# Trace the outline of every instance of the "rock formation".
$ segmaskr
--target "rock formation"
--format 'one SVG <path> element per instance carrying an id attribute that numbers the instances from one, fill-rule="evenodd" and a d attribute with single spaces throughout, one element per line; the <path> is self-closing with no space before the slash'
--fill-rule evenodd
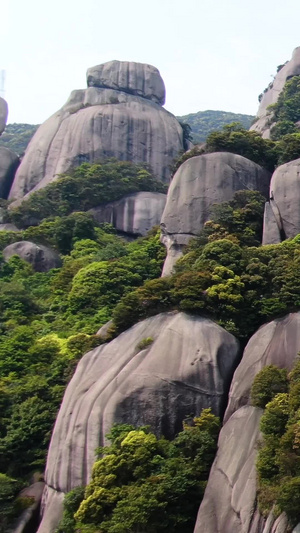
<path id="1" fill-rule="evenodd" d="M 165 206 L 166 200 L 166 195 L 158 192 L 139 192 L 124 197 L 120 200 L 94 208 L 89 211 L 98 222 L 102 223 L 106 222 L 112 224 L 118 231 L 132 235 L 146 235 L 149 230 L 160 223 L 161 216 Z"/>
<path id="2" fill-rule="evenodd" d="M 113 61 L 88 70 L 87 75 L 88 89 L 73 91 L 65 105 L 39 128 L 30 143 L 18 171 L 10 193 L 10 199 L 21 199 L 29 192 L 45 186 L 59 175 L 84 162 L 92 162 L 109 157 L 141 163 L 149 164 L 156 177 L 168 183 L 170 175 L 170 165 L 179 152 L 183 149 L 183 131 L 176 118 L 161 106 L 165 96 L 164 85 L 157 68 L 142 64 Z"/>
<path id="3" fill-rule="evenodd" d="M 270 122 L 271 113 L 268 107 L 277 102 L 279 95 L 287 81 L 294 76 L 300 75 L 300 47 L 297 47 L 293 52 L 292 59 L 280 68 L 274 79 L 265 90 L 261 99 L 257 115 L 257 121 L 249 129 L 261 133 L 264 138 L 270 138 Z"/>
<path id="4" fill-rule="evenodd" d="M 53 250 L 48 247 L 42 245 L 38 245 L 32 242 L 26 241 L 21 241 L 8 245 L 3 251 L 3 256 L 6 261 L 14 255 L 17 255 L 26 261 L 30 263 L 35 271 L 42 272 L 46 272 L 51 269 L 56 268 L 61 266 L 61 260 L 58 254 Z"/>
<path id="5" fill-rule="evenodd" d="M 83 357 L 66 391 L 53 433 L 49 450 L 46 474 L 47 485 L 44 517 L 38 533 L 50 533 L 61 516 L 62 494 L 74 487 L 88 482 L 95 457 L 95 448 L 105 443 L 105 435 L 114 422 L 122 423 L 129 422 L 137 426 L 147 424 L 157 433 L 172 436 L 181 429 L 182 419 L 188 414 L 199 413 L 202 408 L 211 407 L 215 413 L 222 413 L 226 399 L 226 393 L 238 356 L 238 344 L 235 338 L 210 320 L 181 313 L 164 313 L 140 322 L 109 343 L 93 350 Z M 147 348 L 141 349 L 138 344 L 148 336 L 154 340 Z"/>
<path id="6" fill-rule="evenodd" d="M 277 519 L 271 514 L 267 521 L 263 520 L 256 508 L 256 478 L 255 459 L 258 447 L 259 433 L 259 421 L 262 410 L 250 406 L 250 391 L 255 376 L 264 366 L 272 364 L 291 369 L 295 361 L 300 348 L 300 313 L 291 313 L 283 318 L 275 320 L 263 326 L 252 336 L 246 347 L 241 361 L 234 374 L 229 395 L 229 401 L 224 419 L 225 423 L 219 437 L 219 449 L 214 463 L 212 467 L 204 498 L 199 510 L 195 532 L 215 533 L 216 531 L 238 533 L 287 533 L 287 522 L 284 514 Z"/>
<path id="7" fill-rule="evenodd" d="M 5 199 L 8 197 L 13 180 L 20 161 L 18 156 L 13 152 L 7 148 L 0 146 L 0 198 Z M 6 101 L 0 97 L 0 136 L 5 129 L 8 112 L 8 107 Z"/>
<path id="8" fill-rule="evenodd" d="M 6 102 L 1 96 L 0 98 L 0 135 L 2 134 L 5 128 L 8 114 L 8 107 Z"/>
<path id="9" fill-rule="evenodd" d="M 271 179 L 270 186 L 270 199 L 265 208 L 263 238 L 263 244 L 276 244 L 288 238 L 294 237 L 300 233 L 300 159 L 296 159 L 280 166 L 276 169 Z"/>
<path id="10" fill-rule="evenodd" d="M 213 204 L 231 200 L 236 191 L 246 189 L 257 190 L 267 197 L 270 178 L 270 173 L 255 163 L 239 155 L 219 152 L 192 157 L 182 164 L 174 176 L 168 191 L 166 207 L 161 218 L 162 240 L 168 251 L 168 255 L 164 267 L 163 275 L 170 273 L 174 264 L 181 254 L 183 246 L 187 244 L 190 238 L 198 234 L 209 217 L 211 208 Z"/>

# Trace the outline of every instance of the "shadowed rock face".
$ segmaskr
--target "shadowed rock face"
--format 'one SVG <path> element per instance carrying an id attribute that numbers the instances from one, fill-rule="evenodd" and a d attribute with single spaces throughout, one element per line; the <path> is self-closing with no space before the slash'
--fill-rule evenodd
<path id="1" fill-rule="evenodd" d="M 21 241 L 8 245 L 3 251 L 3 255 L 6 261 L 13 255 L 17 255 L 26 261 L 30 263 L 35 271 L 42 272 L 46 272 L 52 268 L 56 268 L 61 266 L 61 260 L 58 254 L 53 250 L 45 246 L 36 244 L 28 241 Z"/>
<path id="2" fill-rule="evenodd" d="M 7 199 L 12 184 L 14 179 L 15 174 L 20 162 L 19 157 L 13 152 L 7 148 L 0 146 L 0 198 Z"/>
<path id="3" fill-rule="evenodd" d="M 146 235 L 149 230 L 160 223 L 161 216 L 166 202 L 166 195 L 158 192 L 139 192 L 127 196 L 117 201 L 94 208 L 89 211 L 98 222 L 102 223 L 106 222 L 112 224 L 118 231 L 134 235 Z"/>
<path id="4" fill-rule="evenodd" d="M 241 156 L 235 154 L 218 152 L 193 157 L 182 164 L 174 176 L 168 191 L 166 206 L 161 219 L 162 241 L 168 249 L 168 256 L 164 268 L 163 275 L 169 275 L 176 261 L 181 255 L 183 246 L 187 244 L 192 236 L 198 235 L 204 224 L 209 219 L 211 206 L 216 203 L 220 203 L 231 200 L 236 191 L 246 189 L 257 190 L 267 197 L 270 178 L 270 173 L 255 163 Z"/>
<path id="5" fill-rule="evenodd" d="M 284 87 L 285 83 L 292 77 L 300 74 L 300 47 L 297 47 L 293 52 L 292 59 L 285 64 L 279 71 L 272 82 L 263 94 L 258 111 L 257 116 L 258 120 L 249 129 L 261 133 L 264 138 L 270 138 L 270 124 L 269 126 L 270 113 L 267 107 L 277 102 L 279 95 Z"/>
<path id="6" fill-rule="evenodd" d="M 146 64 L 131 62 L 110 61 L 104 64 L 89 68 L 87 72 L 87 83 L 88 87 L 108 88 L 114 89 L 145 98 L 151 100 L 160 105 L 164 105 L 165 101 L 165 86 L 158 69 L 150 65 Z"/>
<path id="7" fill-rule="evenodd" d="M 2 98 L 0 96 L 0 135 L 2 134 L 5 128 L 8 114 L 8 107 L 6 101 Z"/>
<path id="8" fill-rule="evenodd" d="M 94 68 L 88 71 L 88 83 L 98 85 L 89 87 L 85 90 L 73 91 L 67 103 L 38 129 L 27 149 L 13 184 L 10 194 L 10 199 L 21 199 L 29 192 L 45 186 L 56 178 L 58 174 L 65 173 L 72 167 L 77 166 L 84 162 L 93 162 L 109 157 L 141 163 L 148 163 L 156 177 L 168 183 L 170 176 L 170 166 L 174 159 L 183 148 L 183 131 L 177 119 L 154 101 L 163 98 L 162 81 L 158 72 L 154 67 L 135 63 L 133 68 L 134 76 L 130 75 L 131 69 L 123 66 L 123 62 L 111 62 Z M 144 92 L 145 96 L 137 95 Z"/>
<path id="9" fill-rule="evenodd" d="M 263 244 L 275 244 L 280 242 L 285 239 L 293 237 L 300 233 L 300 159 L 296 159 L 280 166 L 275 170 L 270 183 L 270 200 L 265 206 L 263 237 Z"/>
<path id="10" fill-rule="evenodd" d="M 135 425 L 149 425 L 157 433 L 172 436 L 181 429 L 182 420 L 187 414 L 198 413 L 204 408 L 212 406 L 214 413 L 221 413 L 226 397 L 226 392 L 238 355 L 238 344 L 235 338 L 210 320 L 179 313 L 164 313 L 140 322 L 111 342 L 88 353 L 82 358 L 66 391 L 53 433 L 49 450 L 46 474 L 47 485 L 57 491 L 65 492 L 74 487 L 88 482 L 95 457 L 94 451 L 96 447 L 105 443 L 105 436 L 114 422 L 122 423 L 129 422 Z M 53 520 L 52 499 L 58 498 L 51 490 L 51 498 L 46 502 L 46 509 L 39 533 L 50 533 L 49 521 Z M 140 349 L 138 344 L 147 337 L 153 338 L 153 343 L 145 349 Z M 55 506 L 58 519 L 61 507 Z"/>
<path id="11" fill-rule="evenodd" d="M 263 411 L 257 408 L 246 406 L 235 412 L 222 429 L 219 436 L 217 456 L 212 466 L 204 497 L 199 510 L 194 533 L 263 533 L 264 521 L 256 509 L 256 475 L 255 460 L 259 435 L 259 421 Z"/>

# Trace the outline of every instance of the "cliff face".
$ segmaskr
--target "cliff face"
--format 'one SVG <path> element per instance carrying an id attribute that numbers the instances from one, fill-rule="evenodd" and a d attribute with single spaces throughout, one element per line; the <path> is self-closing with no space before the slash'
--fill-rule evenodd
<path id="1" fill-rule="evenodd" d="M 91 68 L 87 72 L 88 89 L 73 91 L 65 105 L 38 129 L 27 149 L 10 191 L 9 199 L 21 199 L 29 193 L 46 185 L 55 179 L 57 175 L 66 172 L 71 168 L 85 162 L 92 162 L 109 157 L 141 163 L 148 163 L 158 179 L 168 183 L 170 176 L 170 166 L 176 156 L 183 148 L 183 131 L 176 118 L 162 107 L 165 97 L 165 91 L 163 81 L 157 69 L 149 65 L 115 61 Z"/>
<path id="2" fill-rule="evenodd" d="M 257 114 L 257 120 L 249 129 L 262 134 L 264 138 L 270 138 L 270 125 L 269 120 L 272 112 L 267 108 L 271 105 L 277 102 L 279 96 L 286 82 L 292 77 L 300 74 L 300 47 L 297 47 L 293 52 L 291 60 L 286 63 L 278 72 L 273 81 L 265 90 L 262 96 Z"/>

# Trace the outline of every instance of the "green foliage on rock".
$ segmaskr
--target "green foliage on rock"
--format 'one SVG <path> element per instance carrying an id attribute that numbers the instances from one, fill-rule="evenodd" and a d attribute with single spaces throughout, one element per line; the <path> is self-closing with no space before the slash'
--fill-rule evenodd
<path id="1" fill-rule="evenodd" d="M 272 400 L 277 393 L 283 393 L 287 392 L 288 382 L 287 377 L 287 373 L 286 369 L 280 369 L 274 365 L 269 365 L 262 369 L 256 376 L 252 385 L 251 392 L 251 404 L 257 407 L 265 408 L 266 404 Z"/>
<path id="2" fill-rule="evenodd" d="M 136 428 L 128 425 L 114 426 L 109 436 L 112 442 L 111 446 L 98 450 L 103 456 L 94 464 L 91 483 L 86 487 L 81 503 L 77 497 L 81 495 L 81 488 L 67 495 L 63 520 L 58 529 L 58 533 L 72 533 L 79 530 L 86 531 L 101 531 L 105 533 L 125 533 L 129 531 L 157 532 L 162 531 L 188 533 L 193 530 L 198 507 L 202 497 L 211 464 L 215 455 L 219 428 L 219 419 L 206 409 L 188 425 L 184 425 L 184 430 L 171 442 L 157 437 L 146 428 Z"/>
<path id="3" fill-rule="evenodd" d="M 283 135 L 297 133 L 298 129 L 296 124 L 300 119 L 300 76 L 293 76 L 291 79 L 287 80 L 283 89 L 280 94 L 276 103 L 269 107 L 270 111 L 272 114 L 271 123 L 277 122 L 271 129 L 271 136 L 273 140 L 279 140 Z"/>
<path id="4" fill-rule="evenodd" d="M 31 194 L 20 206 L 13 209 L 9 212 L 9 217 L 18 227 L 22 227 L 37 224 L 46 218 L 58 216 L 63 217 L 75 211 L 86 211 L 94 207 L 119 199 L 128 194 L 143 191 L 150 191 L 165 192 L 166 188 L 161 182 L 157 181 L 143 165 L 136 165 L 130 162 L 113 160 L 107 160 L 101 163 L 84 163 L 67 174 L 61 176 L 56 180 L 45 187 Z"/>
<path id="5" fill-rule="evenodd" d="M 263 386 L 269 387 L 273 397 L 265 406 L 265 411 L 262 417 L 260 426 L 263 436 L 263 442 L 258 454 L 256 466 L 258 475 L 258 498 L 260 509 L 266 515 L 274 505 L 277 513 L 285 512 L 289 519 L 291 527 L 297 524 L 300 520 L 299 502 L 300 472 L 300 413 L 299 409 L 300 373 L 300 364 L 298 360 L 289 374 L 272 365 L 263 369 L 257 374 L 252 390 L 252 397 L 259 393 L 259 403 L 264 404 L 268 394 L 263 394 Z M 275 393 L 277 389 L 285 390 L 286 392 Z"/>

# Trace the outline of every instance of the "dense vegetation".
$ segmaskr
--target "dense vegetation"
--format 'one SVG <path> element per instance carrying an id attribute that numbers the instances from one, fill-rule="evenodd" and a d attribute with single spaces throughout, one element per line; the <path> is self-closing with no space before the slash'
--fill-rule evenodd
<path id="1" fill-rule="evenodd" d="M 91 481 L 86 488 L 76 488 L 66 496 L 64 516 L 57 533 L 72 533 L 76 531 L 114 533 L 140 532 L 153 533 L 163 532 L 190 533 L 193 529 L 199 505 L 203 495 L 211 464 L 216 451 L 219 426 L 219 419 L 207 409 L 187 424 L 172 442 L 156 436 L 146 427 L 138 428 L 128 425 L 117 425 L 112 428 L 108 438 L 111 442 L 110 446 L 98 450 L 99 458 L 94 464 Z"/>
<path id="2" fill-rule="evenodd" d="M 233 122 L 239 122 L 246 130 L 249 129 L 254 117 L 250 115 L 238 114 L 229 112 L 208 110 L 206 111 L 201 111 L 176 118 L 181 122 L 189 124 L 191 128 L 191 135 L 193 144 L 203 143 L 211 132 L 221 130 L 224 126 Z"/>
<path id="3" fill-rule="evenodd" d="M 282 136 L 277 140 L 264 139 L 256 131 L 246 131 L 240 123 L 233 123 L 224 126 L 222 131 L 217 131 L 210 133 L 204 146 L 197 146 L 182 155 L 174 164 L 174 171 L 176 171 L 183 162 L 192 157 L 208 153 L 219 152 L 229 152 L 240 155 L 249 159 L 272 172 L 277 166 L 298 158 L 300 157 L 300 133 L 295 133 L 287 134 Z"/>
<path id="4" fill-rule="evenodd" d="M 259 507 L 263 514 L 267 514 L 273 506 L 275 514 L 279 514 L 283 511 L 287 513 L 292 528 L 300 521 L 300 391 L 300 361 L 298 360 L 290 373 L 284 369 L 280 369 L 272 365 L 264 368 L 256 377 L 252 389 L 252 404 L 265 408 L 260 427 L 263 435 L 263 443 L 259 451 L 257 461 L 257 467 L 259 487 L 258 495 L 259 499 Z"/>
<path id="5" fill-rule="evenodd" d="M 23 155 L 29 142 L 33 136 L 39 126 L 37 125 L 26 124 L 18 123 L 8 124 L 5 130 L 0 139 L 0 145 L 10 149 L 11 150 L 21 156 Z"/>
<path id="6" fill-rule="evenodd" d="M 294 76 L 289 80 L 287 81 L 275 104 L 268 107 L 271 114 L 270 121 L 271 124 L 276 123 L 271 129 L 271 136 L 273 140 L 277 140 L 287 134 L 299 133 L 299 128 L 297 124 L 300 119 L 300 76 Z"/>

